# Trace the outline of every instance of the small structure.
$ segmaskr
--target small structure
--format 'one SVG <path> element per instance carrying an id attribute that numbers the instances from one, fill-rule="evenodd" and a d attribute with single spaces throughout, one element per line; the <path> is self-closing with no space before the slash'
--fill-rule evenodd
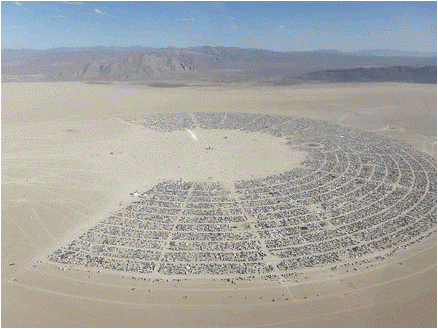
<path id="1" fill-rule="evenodd" d="M 130 193 L 131 196 L 138 197 L 139 195 L 139 194 L 138 190 L 134 191 L 136 192 Z"/>

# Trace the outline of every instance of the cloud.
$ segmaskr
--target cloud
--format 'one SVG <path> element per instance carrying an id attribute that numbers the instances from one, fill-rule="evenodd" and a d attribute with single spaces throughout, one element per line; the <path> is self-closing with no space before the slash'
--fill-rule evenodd
<path id="1" fill-rule="evenodd" d="M 286 27 L 283 25 L 279 25 L 279 28 L 284 29 Z"/>
<path id="2" fill-rule="evenodd" d="M 195 18 L 178 18 L 180 19 L 176 19 L 176 21 L 191 22 L 195 21 Z"/>
<path id="3" fill-rule="evenodd" d="M 66 19 L 67 17 L 63 15 L 53 15 L 50 17 L 55 18 L 59 18 Z"/>
<path id="4" fill-rule="evenodd" d="M 94 9 L 93 12 L 101 15 L 104 15 L 107 14 L 98 9 Z"/>
<path id="5" fill-rule="evenodd" d="M 18 25 L 12 25 L 11 28 L 17 30 L 24 30 L 25 29 L 24 26 Z"/>
<path id="6" fill-rule="evenodd" d="M 83 5 L 83 2 L 75 1 L 62 1 L 62 3 L 70 5 Z"/>
<path id="7" fill-rule="evenodd" d="M 237 28 L 237 26 L 233 24 L 231 24 L 230 27 L 233 28 Z"/>
<path id="8" fill-rule="evenodd" d="M 23 5 L 19 2 L 17 1 L 12 4 L 20 6 Z"/>

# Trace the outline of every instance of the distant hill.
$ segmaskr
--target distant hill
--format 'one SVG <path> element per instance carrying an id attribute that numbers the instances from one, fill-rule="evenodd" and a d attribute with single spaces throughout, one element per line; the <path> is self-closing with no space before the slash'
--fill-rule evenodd
<path id="1" fill-rule="evenodd" d="M 11 54 L 5 59 L 2 58 L 2 76 L 7 75 L 21 76 L 28 75 L 42 75 L 48 80 L 131 80 L 165 78 L 169 79 L 185 73 L 194 73 L 195 69 L 178 60 L 175 56 L 162 56 L 158 53 L 152 54 L 142 51 L 112 48 L 101 50 L 103 49 L 90 49 L 71 51 L 60 50 L 33 52 L 29 51 L 21 52 L 15 57 Z"/>
<path id="2" fill-rule="evenodd" d="M 295 78 L 308 81 L 341 82 L 401 82 L 418 83 L 437 84 L 437 66 L 414 67 L 399 66 L 384 68 L 361 68 L 349 69 L 329 70 L 314 72 Z"/>
<path id="3" fill-rule="evenodd" d="M 437 53 L 435 52 L 410 51 L 405 51 L 385 49 L 378 49 L 362 50 L 351 52 L 343 52 L 333 49 L 321 49 L 316 51 L 317 52 L 325 53 L 340 54 L 346 55 L 363 56 L 370 56 L 393 57 L 437 57 Z"/>
<path id="4" fill-rule="evenodd" d="M 152 49 L 140 46 L 120 47 L 94 46 L 96 47 L 65 47 L 48 49 L 44 50 L 24 49 L 11 49 L 3 48 L 1 53 L 2 59 L 10 59 L 24 57 L 34 56 L 53 53 L 66 52 L 70 53 L 77 52 L 98 52 L 120 50 L 141 50 Z"/>
<path id="5" fill-rule="evenodd" d="M 375 49 L 371 50 L 363 50 L 354 52 L 350 52 L 349 54 L 363 56 L 380 56 L 401 57 L 437 57 L 437 53 L 430 52 L 412 51 L 388 50 L 390 49 Z"/>
<path id="6" fill-rule="evenodd" d="M 139 46 L 134 46 L 129 48 L 113 47 L 64 48 L 45 50 L 22 49 L 18 50 L 2 49 L 2 81 L 8 81 L 12 76 L 26 79 L 31 76 L 46 81 L 68 80 L 89 81 L 137 81 L 192 80 L 218 82 L 249 82 L 269 80 L 271 84 L 287 84 L 290 79 L 297 76 L 303 77 L 310 72 L 332 70 L 343 70 L 357 68 L 385 68 L 397 66 L 421 67 L 437 65 L 437 57 L 399 57 L 347 54 L 332 50 L 326 50 L 307 52 L 280 52 L 258 49 L 247 49 L 228 47 L 159 48 L 147 48 Z"/>

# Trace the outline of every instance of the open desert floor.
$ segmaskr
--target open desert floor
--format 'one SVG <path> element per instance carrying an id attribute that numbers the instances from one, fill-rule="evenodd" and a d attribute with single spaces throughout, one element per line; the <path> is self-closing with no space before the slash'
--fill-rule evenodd
<path id="1" fill-rule="evenodd" d="M 274 137 L 255 132 L 249 137 L 238 131 L 217 132 L 195 131 L 201 143 L 195 144 L 186 131 L 163 133 L 149 131 L 122 120 L 155 114 L 185 112 L 240 112 L 283 115 L 322 120 L 369 131 L 404 142 L 436 158 L 437 86 L 433 85 L 394 83 L 356 84 L 312 84 L 283 87 L 241 86 L 198 86 L 175 88 L 157 88 L 124 84 L 104 85 L 73 82 L 2 83 L 2 263 L 2 327 L 136 327 L 199 327 L 293 327 L 386 327 L 391 326 L 436 327 L 436 233 L 385 259 L 375 259 L 359 267 L 346 266 L 333 270 L 326 268 L 312 268 L 288 280 L 242 280 L 234 283 L 206 276 L 177 281 L 178 277 L 163 276 L 161 281 L 139 279 L 133 274 L 68 266 L 47 261 L 47 256 L 132 201 L 131 191 L 144 191 L 165 180 L 181 180 L 221 181 L 228 185 L 236 180 L 262 177 L 283 172 L 298 164 L 306 155 L 298 151 L 292 152 Z M 214 144 L 219 150 L 214 153 L 204 150 Z"/>

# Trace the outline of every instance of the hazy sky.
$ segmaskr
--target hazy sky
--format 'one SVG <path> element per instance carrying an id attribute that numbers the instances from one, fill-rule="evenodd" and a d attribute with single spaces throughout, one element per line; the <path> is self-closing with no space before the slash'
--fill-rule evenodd
<path id="1" fill-rule="evenodd" d="M 1 2 L 1 42 L 3 48 L 27 48 L 42 49 L 62 47 L 101 46 L 129 46 L 138 45 L 152 47 L 226 46 L 248 48 L 258 48 L 284 51 L 330 49 L 345 51 L 368 49 L 392 49 L 412 51 L 437 51 L 437 2 L 431 2 L 124 2 L 78 2 L 74 1 L 54 2 L 8 2 Z"/>

